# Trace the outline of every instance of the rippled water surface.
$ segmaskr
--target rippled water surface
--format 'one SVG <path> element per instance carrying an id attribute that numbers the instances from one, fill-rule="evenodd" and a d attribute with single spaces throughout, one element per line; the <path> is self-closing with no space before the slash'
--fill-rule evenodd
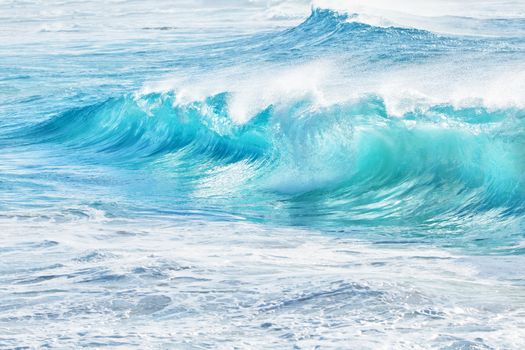
<path id="1" fill-rule="evenodd" d="M 409 2 L 306 1 L 50 1 L 0 1 L 0 324 L 0 348 L 182 348 L 523 349 L 525 345 L 525 5 L 520 1 Z"/>

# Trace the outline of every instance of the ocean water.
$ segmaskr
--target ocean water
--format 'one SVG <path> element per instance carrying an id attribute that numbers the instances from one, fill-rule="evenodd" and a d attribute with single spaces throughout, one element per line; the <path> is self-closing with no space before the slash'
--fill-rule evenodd
<path id="1" fill-rule="evenodd" d="M 521 349 L 525 347 L 525 5 L 521 0 L 407 1 L 212 0 L 2 1 L 0 12 L 0 349 L 80 348 L 211 349 Z"/>

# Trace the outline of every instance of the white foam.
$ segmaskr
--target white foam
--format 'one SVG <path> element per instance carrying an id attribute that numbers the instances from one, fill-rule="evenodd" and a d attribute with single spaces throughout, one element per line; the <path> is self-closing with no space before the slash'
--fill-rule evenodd
<path id="1" fill-rule="evenodd" d="M 233 121 L 240 124 L 247 122 L 259 112 L 270 106 L 276 107 L 287 106 L 297 100 L 309 100 L 312 105 L 322 106 L 334 103 L 334 96 L 327 87 L 328 83 L 335 77 L 333 62 L 329 60 L 317 60 L 295 66 L 271 66 L 261 67 L 255 72 L 244 73 L 239 69 L 227 69 L 202 76 L 196 79 L 173 77 L 154 83 L 146 84 L 137 95 L 142 95 L 154 92 L 162 92 L 173 91 L 176 96 L 175 104 L 186 104 L 196 101 L 202 101 L 207 97 L 228 91 L 228 111 Z"/>
<path id="2" fill-rule="evenodd" d="M 481 107 L 493 110 L 509 108 L 525 108 L 525 65 L 515 62 L 479 62 L 479 66 L 473 67 L 475 60 L 467 60 L 451 64 L 446 61 L 412 67 L 392 72 L 383 73 L 375 90 L 384 98 L 389 114 L 399 116 L 416 109 L 439 104 L 449 104 L 457 108 L 474 107 Z"/>
<path id="3" fill-rule="evenodd" d="M 523 333 L 524 291 L 522 275 L 499 272 L 523 264 L 522 257 L 466 257 L 435 248 L 394 244 L 371 244 L 350 239 L 351 232 L 332 237 L 310 231 L 238 222 L 219 222 L 176 220 L 171 216 L 164 221 L 136 219 L 83 219 L 53 222 L 25 220 L 15 224 L 3 218 L 0 222 L 3 234 L 0 241 L 5 249 L 0 270 L 3 274 L 0 295 L 6 307 L 0 310 L 0 326 L 9 333 L 3 340 L 7 346 L 25 345 L 38 348 L 51 342 L 56 347 L 76 348 L 91 342 L 113 344 L 116 338 L 126 346 L 155 347 L 176 344 L 206 347 L 213 344 L 220 348 L 289 348 L 295 345 L 306 349 L 320 344 L 332 348 L 343 348 L 351 342 L 358 348 L 420 348 L 427 347 L 442 348 L 456 341 L 487 347 L 515 348 L 521 342 Z M 41 217 L 41 213 L 30 210 L 23 215 Z M 60 323 L 51 317 L 60 312 Z"/>
<path id="4" fill-rule="evenodd" d="M 378 95 L 384 100 L 388 113 L 393 116 L 402 116 L 408 112 L 419 110 L 438 104 L 448 104 L 458 108 L 471 107 L 481 107 L 493 110 L 509 108 L 525 108 L 525 64 L 516 61 L 478 60 L 476 56 L 469 57 L 454 57 L 452 63 L 450 57 L 429 63 L 395 68 L 382 71 L 362 69 L 356 66 L 333 59 L 316 60 L 303 64 L 284 66 L 267 65 L 259 67 L 256 71 L 249 68 L 236 68 L 219 70 L 196 78 L 171 77 L 158 82 L 146 84 L 137 95 L 142 95 L 154 92 L 174 91 L 176 95 L 175 104 L 185 104 L 204 100 L 208 97 L 225 92 L 229 93 L 227 103 L 228 112 L 234 122 L 241 124 L 245 123 L 262 111 L 270 106 L 277 110 L 286 110 L 299 101 L 307 104 L 308 108 L 321 108 L 358 99 L 370 95 Z"/>

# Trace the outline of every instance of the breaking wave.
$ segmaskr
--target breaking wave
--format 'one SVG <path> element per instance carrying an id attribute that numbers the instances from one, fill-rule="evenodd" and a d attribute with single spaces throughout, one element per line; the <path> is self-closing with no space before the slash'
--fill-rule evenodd
<path id="1" fill-rule="evenodd" d="M 253 36 L 221 44 L 219 52 L 242 65 L 254 50 L 269 59 L 259 70 L 248 73 L 241 68 L 228 76 L 214 69 L 215 79 L 205 75 L 183 80 L 170 80 L 167 86 L 146 87 L 139 92 L 111 98 L 99 103 L 71 109 L 21 131 L 28 143 L 55 143 L 79 162 L 148 171 L 150 175 L 164 178 L 161 186 L 177 186 L 177 195 L 230 211 L 252 219 L 282 221 L 296 225 L 347 228 L 353 225 L 401 227 L 411 230 L 454 232 L 490 224 L 494 231 L 503 232 L 502 226 L 522 225 L 525 208 L 525 137 L 525 110 L 522 105 L 523 87 L 516 82 L 511 93 L 500 94 L 501 77 L 498 72 L 472 69 L 464 74 L 440 71 L 430 76 L 420 74 L 438 66 L 442 56 L 453 50 L 492 50 L 496 44 L 500 53 L 503 43 L 485 39 L 444 37 L 425 30 L 374 26 L 354 21 L 355 16 L 315 8 L 310 17 L 298 26 L 280 32 Z M 468 88 L 469 84 L 482 76 L 498 83 L 490 89 Z M 339 52 L 346 60 L 327 63 L 318 54 L 322 50 Z M 238 51 L 233 59 L 228 51 L 236 47 Z M 274 60 L 295 62 L 283 66 Z M 519 230 L 512 229 L 510 235 L 520 235 Z M 285 49 L 292 57 L 280 55 Z"/>

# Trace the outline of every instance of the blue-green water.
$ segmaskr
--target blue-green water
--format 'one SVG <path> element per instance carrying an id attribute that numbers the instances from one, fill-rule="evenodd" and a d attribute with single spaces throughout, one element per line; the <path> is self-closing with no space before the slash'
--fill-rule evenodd
<path id="1" fill-rule="evenodd" d="M 0 239 L 0 347 L 59 348 L 116 346 L 150 348 L 316 348 L 444 348 L 448 349 L 521 348 L 525 313 L 524 285 L 525 187 L 525 14 L 521 4 L 480 2 L 465 13 L 438 3 L 428 11 L 443 10 L 430 17 L 409 6 L 397 10 L 315 4 L 311 9 L 308 1 L 236 3 L 156 2 L 154 6 L 132 1 L 77 4 L 73 2 L 7 2 L 0 4 L 0 117 L 0 224 L 4 232 Z"/>

